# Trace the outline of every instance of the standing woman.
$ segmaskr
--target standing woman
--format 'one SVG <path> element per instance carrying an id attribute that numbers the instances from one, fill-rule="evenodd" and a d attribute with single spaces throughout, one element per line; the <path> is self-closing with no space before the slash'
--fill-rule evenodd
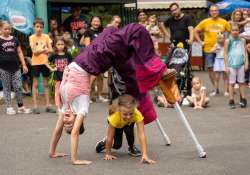
<path id="1" fill-rule="evenodd" d="M 2 82 L 4 94 L 4 98 L 6 106 L 6 114 L 9 115 L 15 115 L 16 113 L 14 109 L 11 105 L 11 85 L 15 91 L 17 104 L 18 106 L 17 113 L 27 113 L 31 113 L 31 110 L 25 107 L 24 107 L 23 103 L 22 92 L 22 88 L 21 71 L 19 65 L 19 60 L 21 63 L 24 74 L 28 72 L 28 69 L 25 63 L 24 57 L 21 48 L 20 43 L 16 37 L 12 36 L 11 35 L 11 31 L 12 29 L 10 24 L 6 21 L 2 21 L 0 24 L 1 35 L 0 36 L 0 79 Z"/>
<path id="2" fill-rule="evenodd" d="M 53 42 L 53 46 L 54 44 L 54 40 L 55 42 L 56 37 L 58 37 L 63 35 L 63 31 L 59 28 L 58 22 L 56 18 L 51 18 L 50 21 L 50 25 L 49 23 L 50 27 L 50 30 L 48 34 L 50 38 Z"/>
<path id="3" fill-rule="evenodd" d="M 145 28 L 147 24 L 148 26 L 148 19 L 147 14 L 143 11 L 139 11 L 137 15 L 138 20 L 138 24 L 140 24 L 144 26 Z"/>
<path id="4" fill-rule="evenodd" d="M 103 30 L 102 21 L 100 17 L 98 16 L 93 16 L 90 21 L 90 26 L 87 30 L 82 37 L 80 41 L 80 45 L 84 45 L 86 48 Z M 97 76 L 91 76 L 91 84 L 96 82 L 97 88 L 97 96 L 96 101 L 99 102 L 105 102 L 109 101 L 102 96 L 103 88 L 103 74 L 101 74 Z"/>
<path id="5" fill-rule="evenodd" d="M 243 18 L 243 11 L 241 9 L 237 9 L 233 11 L 231 16 L 231 20 L 229 22 L 231 26 L 235 24 L 238 25 L 240 29 L 240 33 L 241 33 L 245 30 L 243 28 L 244 26 L 247 22 L 247 20 Z"/>

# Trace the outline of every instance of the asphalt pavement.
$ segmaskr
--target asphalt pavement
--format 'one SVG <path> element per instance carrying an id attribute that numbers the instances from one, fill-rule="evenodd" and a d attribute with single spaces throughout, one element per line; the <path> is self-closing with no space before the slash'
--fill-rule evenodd
<path id="1" fill-rule="evenodd" d="M 145 126 L 148 144 L 148 155 L 158 163 L 154 165 L 139 164 L 140 158 L 136 158 L 132 157 L 127 154 L 127 144 L 125 138 L 122 149 L 113 151 L 113 152 L 119 159 L 112 161 L 106 161 L 102 160 L 104 154 L 99 154 L 95 153 L 95 143 L 106 134 L 106 120 L 108 105 L 107 103 L 97 103 L 91 104 L 90 111 L 86 121 L 85 127 L 86 131 L 80 138 L 78 153 L 79 158 L 83 159 L 92 160 L 93 164 L 86 166 L 75 166 L 71 165 L 69 156 L 64 158 L 52 159 L 48 157 L 48 150 L 52 132 L 57 119 L 56 115 L 43 112 L 39 115 L 24 115 L 6 116 L 3 105 L 0 106 L 0 175 L 141 175 L 139 174 L 148 175 L 250 175 L 250 105 L 244 109 L 238 107 L 232 110 L 228 106 L 228 99 L 222 95 L 211 98 L 211 103 L 209 107 L 202 110 L 194 110 L 188 106 L 182 108 L 192 128 L 201 144 L 207 153 L 207 158 L 203 159 L 199 158 L 194 145 L 188 133 L 175 110 L 168 108 L 157 108 L 160 120 L 172 142 L 172 146 L 165 146 L 164 142 L 155 122 Z M 64 132 L 58 147 L 58 151 L 70 154 L 70 137 Z M 202 72 L 194 72 L 204 80 L 205 84 L 209 90 L 210 85 L 206 73 Z M 248 100 L 250 103 L 250 90 L 247 88 Z M 27 102 L 31 99 L 24 99 Z M 136 145 L 139 147 L 137 140 Z"/>

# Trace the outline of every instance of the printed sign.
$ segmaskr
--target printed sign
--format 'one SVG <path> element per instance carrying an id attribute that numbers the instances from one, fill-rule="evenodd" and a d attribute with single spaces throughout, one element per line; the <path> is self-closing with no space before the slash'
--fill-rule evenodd
<path id="1" fill-rule="evenodd" d="M 33 0 L 3 0 L 5 1 L 0 1 L 0 19 L 9 21 L 13 27 L 14 28 L 19 31 L 25 34 L 30 34 L 32 31 L 33 26 L 32 25 L 34 18 L 35 11 L 34 10 L 34 5 L 32 1 Z"/>

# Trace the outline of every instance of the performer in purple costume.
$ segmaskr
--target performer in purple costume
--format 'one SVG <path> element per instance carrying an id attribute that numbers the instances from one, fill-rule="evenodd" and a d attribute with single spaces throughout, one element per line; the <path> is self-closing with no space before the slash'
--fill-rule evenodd
<path id="1" fill-rule="evenodd" d="M 139 103 L 139 109 L 143 115 L 145 124 L 152 122 L 156 119 L 157 115 L 150 96 L 148 93 L 149 90 L 158 84 L 163 75 L 166 70 L 166 66 L 155 53 L 152 40 L 147 30 L 141 25 L 132 23 L 121 29 L 118 29 L 114 27 L 109 27 L 96 38 L 74 61 L 83 69 L 90 74 L 97 75 L 106 71 L 112 66 L 116 69 L 126 84 L 126 93 L 135 97 Z"/>

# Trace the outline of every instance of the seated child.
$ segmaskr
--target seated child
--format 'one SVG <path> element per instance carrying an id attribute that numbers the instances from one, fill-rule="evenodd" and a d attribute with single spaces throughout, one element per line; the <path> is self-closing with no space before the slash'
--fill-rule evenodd
<path id="1" fill-rule="evenodd" d="M 206 96 L 206 87 L 202 85 L 201 81 L 199 77 L 193 77 L 192 82 L 192 96 L 188 96 L 186 97 L 190 104 L 190 105 L 194 107 L 194 109 L 202 109 L 207 106 L 210 100 L 209 97 Z"/>
<path id="2" fill-rule="evenodd" d="M 157 106 L 160 107 L 171 108 L 174 106 L 168 102 L 166 98 L 162 92 L 163 91 L 159 88 L 155 88 L 154 96 L 154 100 Z"/>
<path id="3" fill-rule="evenodd" d="M 104 148 L 104 144 L 106 149 L 106 153 L 104 157 L 104 160 L 112 160 L 117 158 L 111 154 L 111 148 L 118 149 L 120 149 L 122 145 L 122 140 L 123 130 L 128 133 L 130 133 L 129 135 L 127 134 L 130 149 L 134 148 L 134 124 L 138 125 L 137 126 L 137 131 L 141 147 L 142 153 L 141 163 L 147 163 L 152 164 L 156 163 L 155 161 L 148 158 L 147 151 L 147 147 L 146 138 L 144 130 L 143 116 L 142 115 L 136 107 L 137 106 L 136 101 L 132 96 L 126 94 L 121 96 L 118 99 L 117 104 L 114 102 L 111 108 L 111 112 L 116 111 L 107 118 L 109 126 L 108 124 L 107 138 L 103 141 L 97 142 L 96 151 L 97 149 L 99 153 L 100 152 L 105 149 Z"/>

